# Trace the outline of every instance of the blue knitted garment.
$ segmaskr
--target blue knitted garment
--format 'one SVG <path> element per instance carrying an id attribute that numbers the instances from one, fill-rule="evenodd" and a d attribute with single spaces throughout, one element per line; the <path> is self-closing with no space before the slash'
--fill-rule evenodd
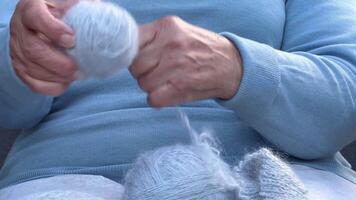
<path id="1" fill-rule="evenodd" d="M 243 79 L 239 91 L 231 100 L 223 101 L 210 99 L 182 105 L 182 109 L 188 114 L 194 127 L 199 131 L 205 127 L 213 130 L 222 148 L 221 156 L 228 164 L 237 164 L 245 154 L 265 146 L 287 153 L 291 161 L 330 171 L 356 183 L 356 176 L 347 162 L 336 152 L 356 138 L 355 132 L 356 128 L 356 66 L 356 18 L 351 14 L 356 12 L 355 0 L 302 1 L 298 0 L 243 0 L 235 1 L 207 0 L 203 1 L 177 0 L 173 1 L 155 0 L 134 1 L 130 0 L 120 0 L 120 5 L 130 11 L 139 24 L 151 22 L 166 15 L 178 15 L 188 22 L 221 34 L 231 40 L 241 52 L 244 70 Z M 1 0 L 0 5 L 0 127 L 24 129 L 12 149 L 0 173 L 0 188 L 29 180 L 63 174 L 91 174 L 102 175 L 115 181 L 120 182 L 136 158 L 143 152 L 169 145 L 189 143 L 189 137 L 183 126 L 179 123 L 175 108 L 153 109 L 147 105 L 145 93 L 140 90 L 136 82 L 126 69 L 108 80 L 89 80 L 73 83 L 65 94 L 55 98 L 32 93 L 30 89 L 17 78 L 12 68 L 9 47 L 9 22 L 17 1 L 11 0 Z"/>

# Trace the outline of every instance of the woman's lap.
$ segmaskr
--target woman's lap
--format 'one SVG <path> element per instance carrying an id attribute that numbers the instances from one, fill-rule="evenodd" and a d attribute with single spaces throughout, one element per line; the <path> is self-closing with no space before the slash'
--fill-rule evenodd
<path id="1" fill-rule="evenodd" d="M 304 184 L 308 190 L 308 195 L 309 199 L 316 200 L 320 199 L 321 200 L 348 200 L 356 198 L 356 185 L 339 176 L 327 171 L 320 170 L 305 166 L 299 165 L 292 165 L 292 168 L 296 174 Z"/>
<path id="2" fill-rule="evenodd" d="M 54 197 L 77 200 L 83 199 L 90 200 L 119 200 L 123 190 L 123 187 L 119 184 L 110 180 L 100 176 L 84 175 L 67 175 L 65 176 L 59 176 L 31 181 L 27 182 L 4 189 L 0 191 L 0 199 L 23 200 L 29 199 L 36 200 L 49 199 L 47 198 L 56 199 Z M 308 191 L 308 197 L 312 200 L 348 200 L 356 197 L 356 185 L 332 173 L 300 165 L 291 165 L 296 174 L 305 185 Z"/>

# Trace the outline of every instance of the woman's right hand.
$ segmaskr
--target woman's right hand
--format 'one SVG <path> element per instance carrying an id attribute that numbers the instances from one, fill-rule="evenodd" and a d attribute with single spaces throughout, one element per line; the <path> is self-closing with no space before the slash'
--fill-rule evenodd
<path id="1" fill-rule="evenodd" d="M 60 9 L 56 9 L 54 5 L 43 0 L 20 0 L 12 17 L 10 27 L 10 54 L 14 69 L 18 76 L 32 91 L 46 95 L 53 96 L 57 96 L 61 94 L 68 88 L 70 84 L 76 77 L 77 67 L 74 61 L 64 53 L 64 49 L 73 47 L 75 40 L 73 31 L 68 26 L 58 19 L 63 14 Z"/>

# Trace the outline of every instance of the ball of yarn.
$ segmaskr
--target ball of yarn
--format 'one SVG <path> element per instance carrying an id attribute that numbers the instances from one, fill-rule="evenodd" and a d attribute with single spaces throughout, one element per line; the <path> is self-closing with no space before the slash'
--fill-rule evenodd
<path id="1" fill-rule="evenodd" d="M 123 200 L 195 200 L 234 200 L 236 184 L 229 166 L 222 161 L 214 152 L 202 146 L 192 145 L 178 145 L 174 146 L 161 148 L 155 151 L 146 153 L 139 157 L 133 168 L 128 173 L 125 179 L 125 191 L 123 196 Z"/>
<path id="2" fill-rule="evenodd" d="M 132 16 L 124 9 L 114 4 L 108 2 L 96 1 L 82 0 L 68 10 L 63 18 L 63 21 L 72 27 L 76 36 L 76 40 L 75 47 L 67 51 L 76 61 L 79 67 L 81 74 L 86 77 L 103 78 L 110 76 L 121 69 L 129 66 L 132 62 L 138 51 L 138 28 L 136 23 Z"/>

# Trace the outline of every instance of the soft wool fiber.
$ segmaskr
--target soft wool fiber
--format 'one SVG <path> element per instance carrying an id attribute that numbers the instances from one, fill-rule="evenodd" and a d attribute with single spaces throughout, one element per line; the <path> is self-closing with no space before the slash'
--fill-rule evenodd
<path id="1" fill-rule="evenodd" d="M 72 27 L 75 32 L 76 38 L 76 43 L 74 48 L 67 51 L 76 61 L 84 77 L 105 78 L 130 65 L 137 53 L 138 49 L 138 30 L 136 22 L 126 10 L 114 4 L 106 2 L 96 1 L 81 0 L 66 13 L 63 19 L 66 23 Z"/>
<path id="2" fill-rule="evenodd" d="M 192 138 L 192 145 L 179 145 L 160 148 L 154 151 L 146 153 L 139 157 L 134 166 L 125 178 L 125 189 L 123 200 L 234 200 L 261 200 L 265 199 L 274 200 L 305 200 L 307 191 L 288 165 L 267 149 L 263 148 L 251 154 L 247 154 L 243 160 L 232 170 L 219 156 L 219 152 L 214 145 L 216 143 L 211 135 L 207 133 L 198 134 L 191 126 L 187 115 L 178 108 L 181 118 Z"/>

